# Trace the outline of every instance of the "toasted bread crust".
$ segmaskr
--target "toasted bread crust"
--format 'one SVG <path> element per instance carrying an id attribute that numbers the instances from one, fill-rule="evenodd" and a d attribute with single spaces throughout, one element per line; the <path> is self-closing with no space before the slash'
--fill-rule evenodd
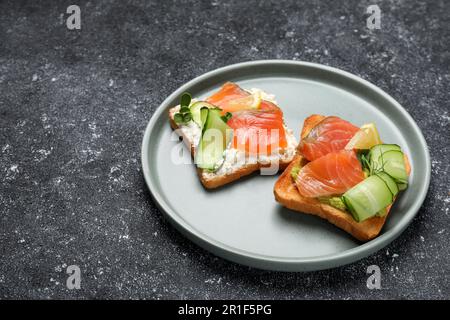
<path id="1" fill-rule="evenodd" d="M 232 182 L 238 180 L 243 177 L 251 174 L 259 170 L 264 167 L 267 167 L 271 165 L 271 163 L 265 164 L 255 163 L 247 164 L 229 174 L 213 176 L 214 177 L 208 177 L 203 174 L 204 170 L 197 167 L 197 173 L 202 184 L 205 188 L 209 189 L 213 189 L 224 185 Z M 181 130 L 178 130 L 178 134 L 182 136 L 183 140 L 187 146 L 190 150 L 192 158 L 194 157 L 195 147 L 193 143 L 185 136 Z M 176 108 L 170 108 L 169 111 L 169 119 L 170 125 L 173 130 L 179 129 L 179 126 L 175 123 L 174 119 L 174 115 L 176 112 Z M 284 161 L 280 159 L 279 164 L 279 170 L 284 170 L 288 165 L 291 161 Z"/>
<path id="2" fill-rule="evenodd" d="M 313 198 L 306 198 L 301 196 L 290 174 L 291 171 L 294 166 L 304 166 L 307 162 L 300 155 L 296 155 L 291 163 L 281 175 L 274 186 L 274 191 L 275 199 L 284 206 L 290 209 L 301 212 L 318 216 L 326 220 L 349 233 L 357 239 L 361 241 L 367 241 L 376 237 L 380 232 L 386 220 L 387 214 L 383 217 L 374 217 L 361 222 L 356 222 L 353 218 L 350 213 L 337 209 L 329 205 L 324 204 Z"/>

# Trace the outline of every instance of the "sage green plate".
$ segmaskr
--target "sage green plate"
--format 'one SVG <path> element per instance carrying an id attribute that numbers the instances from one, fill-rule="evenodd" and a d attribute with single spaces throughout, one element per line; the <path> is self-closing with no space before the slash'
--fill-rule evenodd
<path id="1" fill-rule="evenodd" d="M 171 223 L 182 233 L 200 246 L 221 257 L 242 264 L 264 269 L 290 271 L 301 271 L 325 269 L 354 262 L 384 247 L 401 234 L 417 213 L 426 195 L 430 179 L 430 162 L 428 149 L 422 133 L 412 118 L 394 99 L 374 85 L 345 71 L 317 64 L 293 61 L 270 60 L 240 63 L 211 71 L 188 82 L 173 93 L 157 108 L 146 129 L 142 146 L 142 163 L 144 176 L 155 202 Z M 412 169 L 409 188 L 398 198 L 380 235 L 375 239 L 366 243 L 359 242 L 343 231 L 324 220 L 284 208 L 274 200 L 273 187 L 278 176 L 261 176 L 256 174 L 213 191 L 206 191 L 199 182 L 194 165 L 187 164 L 177 165 L 171 161 L 171 153 L 179 142 L 174 137 L 167 118 L 167 109 L 177 104 L 181 94 L 186 91 L 197 97 L 206 97 L 226 81 L 234 81 L 244 88 L 260 88 L 275 95 L 279 105 L 283 110 L 288 127 L 293 128 L 297 138 L 305 118 L 314 113 L 339 116 L 359 126 L 368 122 L 375 122 L 380 132 L 383 141 L 399 144 L 410 158 Z"/>

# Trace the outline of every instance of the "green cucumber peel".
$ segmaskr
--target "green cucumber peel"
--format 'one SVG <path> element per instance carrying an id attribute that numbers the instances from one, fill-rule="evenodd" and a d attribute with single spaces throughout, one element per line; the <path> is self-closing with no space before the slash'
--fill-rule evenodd
<path id="1" fill-rule="evenodd" d="M 192 115 L 192 119 L 202 130 L 204 124 L 206 120 L 201 117 L 202 109 L 217 109 L 217 107 L 205 101 L 199 101 L 192 103 L 190 107 L 190 111 Z"/>
<path id="2" fill-rule="evenodd" d="M 222 119 L 220 114 L 222 110 L 219 108 L 209 108 L 205 107 L 200 110 L 203 124 L 202 135 L 199 142 L 195 158 L 195 162 L 199 168 L 214 172 L 220 166 L 218 165 L 223 159 L 225 150 L 231 140 L 232 134 L 232 130 Z"/>
<path id="3" fill-rule="evenodd" d="M 394 199 L 394 196 L 385 180 L 381 177 L 377 175 L 374 175 L 367 178 L 347 191 L 342 197 L 343 202 L 349 210 L 356 222 L 361 222 L 376 215 L 392 203 Z M 391 183 L 395 183 L 392 180 Z"/>

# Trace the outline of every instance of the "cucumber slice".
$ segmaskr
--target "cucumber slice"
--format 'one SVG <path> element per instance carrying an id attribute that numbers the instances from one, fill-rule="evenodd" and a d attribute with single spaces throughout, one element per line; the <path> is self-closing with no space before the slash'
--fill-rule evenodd
<path id="1" fill-rule="evenodd" d="M 342 199 L 356 221 L 360 222 L 372 217 L 393 202 L 393 195 L 384 180 L 376 175 L 374 175 L 367 178 L 346 192 L 342 197 Z"/>
<path id="2" fill-rule="evenodd" d="M 381 154 L 385 152 L 394 150 L 401 151 L 401 149 L 399 145 L 395 144 L 380 144 L 373 146 L 370 150 L 370 158 L 378 159 L 378 158 Z"/>
<path id="3" fill-rule="evenodd" d="M 211 109 L 216 108 L 215 106 L 207 102 L 201 101 L 200 101 L 193 103 L 190 107 L 190 113 L 191 111 L 193 121 L 197 123 L 202 129 L 204 122 L 203 120 L 202 122 L 201 113 L 201 109 L 203 108 L 207 108 Z"/>
<path id="4" fill-rule="evenodd" d="M 403 152 L 394 150 L 392 151 L 388 151 L 383 153 L 381 157 L 383 162 L 383 171 L 389 175 L 399 184 L 407 184 L 408 177 L 405 166 L 404 156 Z"/>
<path id="5" fill-rule="evenodd" d="M 205 119 L 201 138 L 197 150 L 195 161 L 198 167 L 204 169 L 213 170 L 217 169 L 219 163 L 223 158 L 223 154 L 232 137 L 232 130 L 221 118 L 221 109 L 217 108 L 210 109 L 206 108 L 202 108 L 200 113 L 201 117 L 205 117 Z"/>
<path id="6" fill-rule="evenodd" d="M 386 183 L 391 192 L 394 198 L 396 196 L 399 191 L 399 188 L 394 180 L 391 176 L 384 172 L 380 172 L 376 174 L 378 176 Z"/>
<path id="7" fill-rule="evenodd" d="M 408 185 L 407 183 L 401 183 L 399 184 L 398 185 L 399 191 L 402 191 L 406 189 Z"/>
<path id="8" fill-rule="evenodd" d="M 369 156 L 371 167 L 373 171 L 382 170 L 383 165 L 382 167 L 381 155 L 385 152 L 394 150 L 401 151 L 401 147 L 395 144 L 378 144 L 380 145 L 376 145 L 370 149 Z"/>
<path id="9" fill-rule="evenodd" d="M 200 110 L 200 127 L 203 129 L 205 123 L 209 112 L 209 108 L 205 107 L 202 107 Z"/>
<path id="10" fill-rule="evenodd" d="M 385 144 L 381 144 L 375 146 L 371 148 L 369 155 L 371 171 L 371 174 L 378 173 L 383 171 L 392 177 L 397 184 L 400 190 L 404 190 L 407 186 L 407 182 L 408 176 L 406 170 L 404 157 L 403 153 L 398 145 L 393 144 L 389 145 Z"/>

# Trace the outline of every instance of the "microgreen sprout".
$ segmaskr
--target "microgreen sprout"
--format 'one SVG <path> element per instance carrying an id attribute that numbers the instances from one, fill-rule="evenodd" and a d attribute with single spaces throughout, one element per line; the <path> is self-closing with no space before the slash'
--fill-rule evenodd
<path id="1" fill-rule="evenodd" d="M 229 112 L 228 112 L 220 118 L 226 123 L 228 122 L 228 121 L 232 116 L 233 115 Z"/>
<path id="2" fill-rule="evenodd" d="M 180 124 L 186 124 L 190 121 L 192 120 L 192 115 L 189 107 L 192 99 L 190 94 L 186 92 L 184 93 L 183 93 L 180 99 L 180 110 L 174 115 L 174 119 L 175 123 Z"/>

